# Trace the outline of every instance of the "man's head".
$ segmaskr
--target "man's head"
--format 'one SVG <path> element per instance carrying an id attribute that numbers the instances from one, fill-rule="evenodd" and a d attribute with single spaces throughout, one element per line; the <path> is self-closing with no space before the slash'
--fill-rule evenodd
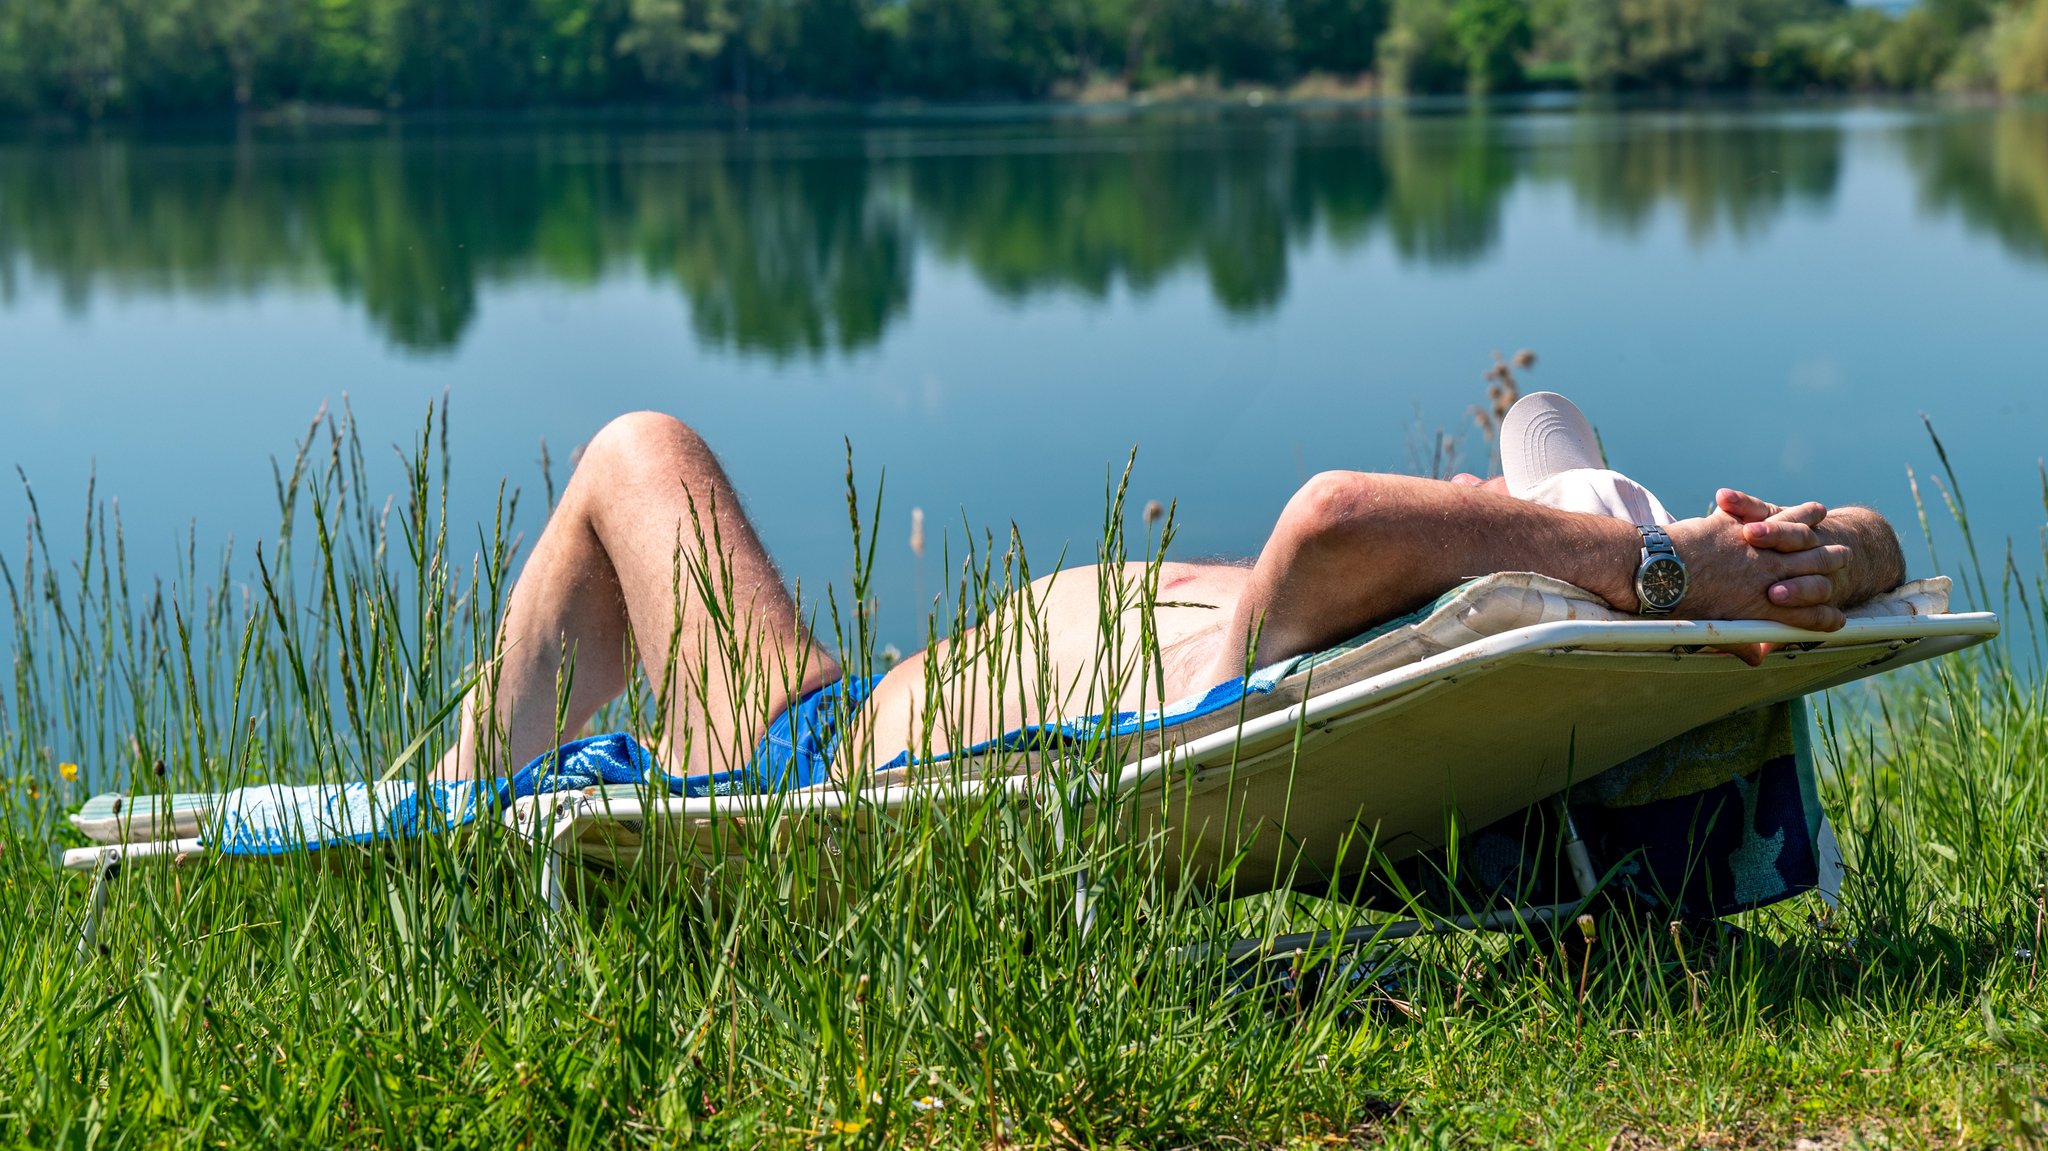
<path id="1" fill-rule="evenodd" d="M 1504 490 L 1515 497 L 1563 510 L 1608 516 L 1636 524 L 1669 524 L 1674 520 L 1655 495 L 1637 481 L 1607 467 L 1599 441 L 1585 415 L 1568 399 L 1553 392 L 1536 392 L 1523 396 L 1501 421 L 1500 438 Z"/>

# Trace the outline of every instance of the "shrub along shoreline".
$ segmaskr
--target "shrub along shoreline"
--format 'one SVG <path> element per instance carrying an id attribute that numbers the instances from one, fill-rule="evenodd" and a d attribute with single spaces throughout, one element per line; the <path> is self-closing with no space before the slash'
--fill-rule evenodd
<path id="1" fill-rule="evenodd" d="M 1088 99 L 1248 86 L 1379 95 L 1568 88 L 1596 91 L 1921 91 L 2026 93 L 2048 91 L 2048 0 L 1930 0 L 1898 12 L 1825 0 L 1004 0 L 319 0 L 13 0 L 0 7 L 0 115 L 139 116 L 282 107 L 504 108 L 643 103 L 683 104 L 805 101 Z"/>

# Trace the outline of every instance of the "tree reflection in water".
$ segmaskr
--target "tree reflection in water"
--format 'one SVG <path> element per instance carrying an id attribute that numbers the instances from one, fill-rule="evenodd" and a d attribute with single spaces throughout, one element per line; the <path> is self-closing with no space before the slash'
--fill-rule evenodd
<path id="1" fill-rule="evenodd" d="M 1684 118 L 1591 111 L 1580 117 L 1559 146 L 1535 149 L 1529 174 L 1534 180 L 1563 182 L 1599 226 L 1625 236 L 1640 235 L 1660 208 L 1675 210 L 1690 241 L 1702 245 L 1723 231 L 1740 240 L 1760 236 L 1792 201 L 1826 204 L 1833 198 L 1842 169 L 1843 131 L 1837 122 L 1815 119 L 1757 125 L 1734 117 Z"/>
<path id="2" fill-rule="evenodd" d="M 1920 180 L 1923 204 L 1931 211 L 1956 214 L 1971 227 L 1997 235 L 2010 252 L 2048 261 L 2048 111 L 2008 108 L 1989 116 L 1962 116 L 1915 127 L 1903 134 L 1906 153 Z"/>
<path id="3" fill-rule="evenodd" d="M 315 290 L 358 302 L 393 346 L 427 354 L 457 346 L 488 286 L 536 279 L 573 286 L 631 272 L 676 285 L 700 341 L 778 358 L 819 356 L 872 346 L 909 307 L 918 250 L 1013 299 L 1054 291 L 1098 299 L 1119 288 L 1141 296 L 1176 275 L 1201 275 L 1219 308 L 1238 315 L 1262 315 L 1286 297 L 1291 255 L 1313 242 L 1345 249 L 1382 241 L 1401 262 L 1457 266 L 1485 257 L 1498 243 L 1504 197 L 1520 182 L 1563 186 L 1583 213 L 1619 235 L 1638 235 L 1660 211 L 1675 211 L 1692 243 L 1760 237 L 1794 202 L 1829 203 L 1843 168 L 1844 133 L 1837 118 L 1585 110 L 1534 114 L 1351 112 L 1237 118 L 1216 114 L 836 127 L 791 123 L 741 132 L 656 126 L 402 128 L 357 135 L 244 132 L 227 141 L 37 141 L 0 146 L 0 300 L 17 296 L 24 276 L 50 282 L 69 309 L 86 310 L 100 293 L 217 296 Z M 1906 117 L 1895 130 L 1932 211 L 1950 212 L 2019 253 L 2048 258 L 2048 112 L 2009 109 Z"/>

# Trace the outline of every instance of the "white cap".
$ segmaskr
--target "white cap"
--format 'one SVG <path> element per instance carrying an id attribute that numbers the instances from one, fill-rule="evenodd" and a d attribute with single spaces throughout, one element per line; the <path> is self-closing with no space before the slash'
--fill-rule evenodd
<path id="1" fill-rule="evenodd" d="M 1521 397 L 1502 420 L 1500 431 L 1501 464 L 1510 495 L 1565 510 L 1610 516 L 1638 524 L 1667 524 L 1674 521 L 1652 492 L 1628 477 L 1605 467 L 1598 440 L 1584 414 L 1568 399 L 1553 392 L 1536 392 Z"/>

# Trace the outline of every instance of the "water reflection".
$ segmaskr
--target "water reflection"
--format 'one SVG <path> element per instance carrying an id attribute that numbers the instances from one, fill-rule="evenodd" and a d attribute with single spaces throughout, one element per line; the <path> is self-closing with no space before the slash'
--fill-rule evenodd
<path id="1" fill-rule="evenodd" d="M 1915 127 L 1904 134 L 1907 157 L 1920 178 L 1924 204 L 1933 211 L 1955 213 L 1973 228 L 1997 235 L 2009 251 L 2036 259 L 2048 259 L 2048 113 L 2005 110 L 1992 117 L 1960 117 Z"/>
<path id="2" fill-rule="evenodd" d="M 1775 124 L 1767 131 L 1731 120 L 1688 126 L 1662 121 L 1638 124 L 1623 116 L 1590 115 L 1556 147 L 1535 150 L 1530 168 L 1534 178 L 1563 182 L 1601 228 L 1630 237 L 1641 233 L 1663 206 L 1674 208 L 1690 241 L 1703 245 L 1724 231 L 1740 240 L 1760 236 L 1792 203 L 1827 204 L 1834 196 L 1843 166 L 1843 129 L 1836 123 Z"/>
<path id="3" fill-rule="evenodd" d="M 868 161 L 858 156 L 779 161 L 769 158 L 721 160 L 668 167 L 630 166 L 617 206 L 588 205 L 625 220 L 621 246 L 653 276 L 672 278 L 689 302 L 692 328 L 703 342 L 779 355 L 853 350 L 874 343 L 910 300 L 911 246 L 907 223 L 878 196 Z"/>
<path id="4" fill-rule="evenodd" d="M 1285 292 L 1289 221 L 1283 191 L 1291 184 L 1286 141 L 1269 134 L 1227 136 L 1209 147 L 1187 146 L 1169 136 L 1125 135 L 1091 142 L 1086 128 L 1064 125 L 1053 133 L 1064 147 L 1037 147 L 993 153 L 912 158 L 906 165 L 909 210 L 939 259 L 966 265 L 994 292 L 1015 298 L 1047 290 L 1071 290 L 1099 299 L 1120 282 L 1141 295 L 1183 268 L 1201 267 L 1219 304 L 1232 312 L 1253 313 L 1272 307 Z"/>
<path id="5" fill-rule="evenodd" d="M 1620 236 L 1639 235 L 1662 210 L 1674 211 L 1694 244 L 1761 236 L 1791 205 L 1829 203 L 1844 167 L 1844 131 L 1837 121 L 1584 111 L 1539 115 L 1344 114 L 1310 118 L 1081 120 L 838 130 L 786 127 L 739 133 L 633 128 L 406 130 L 353 138 L 248 135 L 223 143 L 31 142 L 0 148 L 0 292 L 13 299 L 26 275 L 50 282 L 69 309 L 86 310 L 100 293 L 215 296 L 301 289 L 357 302 L 394 346 L 424 353 L 455 347 L 475 317 L 483 287 L 529 279 L 574 284 L 631 271 L 674 285 L 702 342 L 785 358 L 855 350 L 877 342 L 909 304 L 918 249 L 1008 297 L 1067 291 L 1098 299 L 1120 286 L 1141 295 L 1177 274 L 1200 274 L 1220 308 L 1244 316 L 1271 311 L 1287 294 L 1290 261 L 1306 243 L 1350 248 L 1383 240 L 1401 261 L 1451 267 L 1483 259 L 1498 245 L 1504 200 L 1519 183 L 1562 186 L 1581 212 Z M 2030 256 L 2048 256 L 2048 113 L 2008 110 L 1908 117 L 1893 125 L 1928 204 Z"/>
<path id="6" fill-rule="evenodd" d="M 1397 251 L 1404 257 L 1434 264 L 1466 264 L 1483 256 L 1498 241 L 1500 201 L 1514 182 L 1520 158 L 1500 139 L 1501 123 L 1492 117 L 1467 116 L 1443 119 L 1393 118 L 1382 133 L 1378 156 L 1387 173 L 1389 204 L 1386 226 Z"/>

